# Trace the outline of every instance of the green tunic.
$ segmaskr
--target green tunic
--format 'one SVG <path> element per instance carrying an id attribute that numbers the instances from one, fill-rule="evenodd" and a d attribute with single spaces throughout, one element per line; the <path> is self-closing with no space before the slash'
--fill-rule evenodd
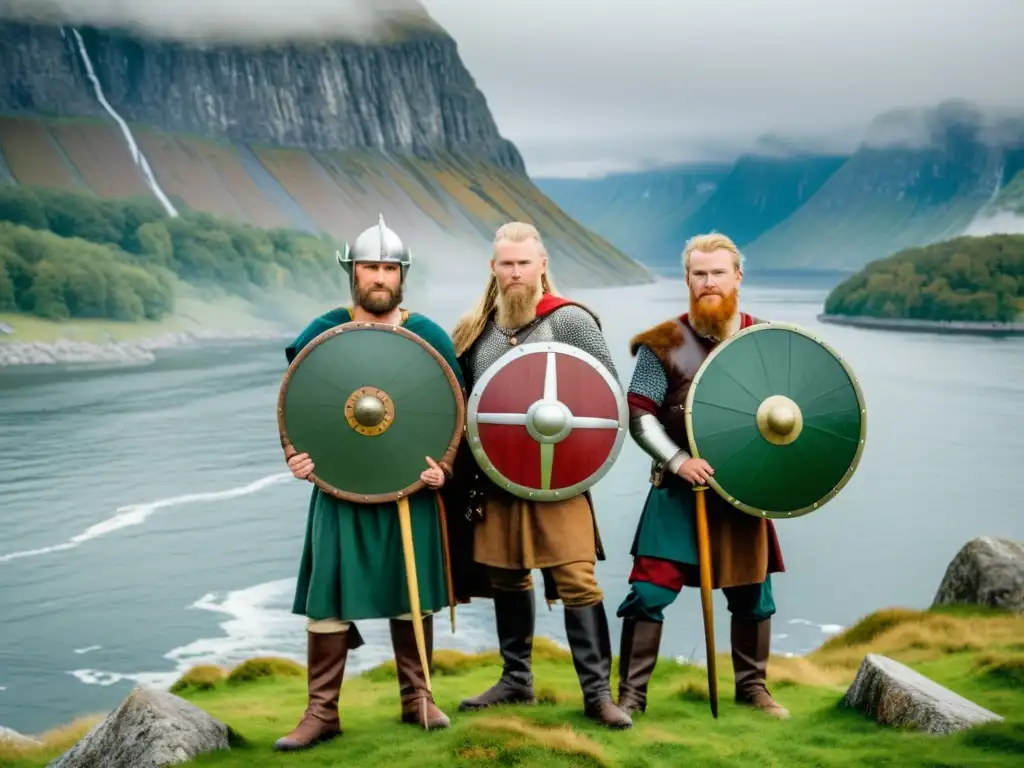
<path id="1" fill-rule="evenodd" d="M 348 621 L 397 617 L 410 611 L 405 565 L 396 503 L 358 504 L 338 499 L 314 487 L 310 498 L 304 543 L 292 611 L 315 620 L 336 619 Z M 425 612 L 436 611 L 448 605 L 440 515 L 435 491 L 424 489 L 409 496 L 409 502 L 421 609 Z M 402 326 L 422 338 L 439 352 L 452 368 L 462 385 L 462 376 L 451 339 L 444 330 L 423 315 L 410 313 Z M 285 351 L 290 362 L 303 347 L 321 333 L 337 325 L 351 320 L 350 309 L 340 308 L 327 313 L 313 321 Z"/>

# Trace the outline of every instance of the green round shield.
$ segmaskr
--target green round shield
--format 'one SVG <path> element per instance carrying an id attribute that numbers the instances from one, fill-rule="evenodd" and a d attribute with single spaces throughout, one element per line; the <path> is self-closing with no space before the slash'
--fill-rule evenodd
<path id="1" fill-rule="evenodd" d="M 760 517 L 778 518 L 804 515 L 821 507 L 839 492 L 855 472 L 866 441 L 866 410 L 863 394 L 850 366 L 832 348 L 799 326 L 786 323 L 762 323 L 744 329 L 717 346 L 700 367 L 688 392 L 685 414 L 692 456 L 705 459 L 714 471 L 708 484 L 735 508 Z"/>
<path id="2" fill-rule="evenodd" d="M 320 334 L 298 353 L 284 376 L 278 401 L 278 420 L 282 441 L 300 453 L 308 453 L 315 467 L 310 479 L 327 493 L 353 502 L 376 503 L 396 500 L 424 487 L 419 474 L 428 467 L 425 456 L 451 466 L 465 423 L 465 405 L 456 375 L 441 355 L 422 338 L 400 326 L 367 322 L 348 322 Z"/>

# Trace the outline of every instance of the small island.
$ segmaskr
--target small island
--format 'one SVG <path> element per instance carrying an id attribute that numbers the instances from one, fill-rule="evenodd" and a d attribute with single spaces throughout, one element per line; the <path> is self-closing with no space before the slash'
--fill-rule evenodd
<path id="1" fill-rule="evenodd" d="M 949 333 L 1024 334 L 1024 235 L 999 234 L 980 237 L 964 236 L 922 247 L 910 248 L 873 262 L 835 287 L 826 298 L 824 312 L 818 319 L 822 322 L 883 329 L 940 331 Z"/>

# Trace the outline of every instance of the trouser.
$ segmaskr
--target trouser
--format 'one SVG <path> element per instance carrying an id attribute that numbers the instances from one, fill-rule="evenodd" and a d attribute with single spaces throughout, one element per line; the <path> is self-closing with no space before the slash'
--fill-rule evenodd
<path id="1" fill-rule="evenodd" d="M 314 633 L 335 633 L 346 632 L 352 627 L 352 623 L 333 618 L 319 620 L 307 619 L 307 631 Z M 412 621 L 412 615 L 411 612 L 394 617 L 395 620 Z M 424 617 L 433 615 L 433 612 L 424 612 Z"/>
<path id="2" fill-rule="evenodd" d="M 566 607 L 589 607 L 602 601 L 604 596 L 596 580 L 595 563 L 591 561 L 579 561 L 541 569 L 555 582 L 558 597 Z M 488 568 L 489 578 L 492 588 L 497 591 L 508 592 L 525 592 L 533 589 L 532 572 L 527 569 L 513 569 L 497 568 L 492 566 Z"/>
<path id="3" fill-rule="evenodd" d="M 680 591 L 670 586 L 662 586 L 646 582 L 636 581 L 631 586 L 628 594 L 618 608 L 617 614 L 621 619 L 629 618 L 660 623 L 664 621 L 664 610 L 675 601 Z M 723 588 L 722 591 L 726 598 L 728 612 L 739 618 L 759 621 L 771 618 L 776 612 L 770 573 L 764 582 Z"/>

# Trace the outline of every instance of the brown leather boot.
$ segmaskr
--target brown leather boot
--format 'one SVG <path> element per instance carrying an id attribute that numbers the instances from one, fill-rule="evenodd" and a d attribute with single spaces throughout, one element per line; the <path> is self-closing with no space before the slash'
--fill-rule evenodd
<path id="1" fill-rule="evenodd" d="M 737 702 L 753 706 L 764 711 L 770 715 L 781 718 L 788 718 L 790 713 L 773 699 L 766 685 L 766 673 L 770 650 L 771 628 L 771 619 L 759 620 L 743 619 L 733 616 L 731 622 L 732 659 L 735 676 L 735 697 Z"/>
<path id="2" fill-rule="evenodd" d="M 337 633 L 307 632 L 307 665 L 308 705 L 298 725 L 292 732 L 278 740 L 274 746 L 274 751 L 290 751 L 303 749 L 334 738 L 342 733 L 338 710 L 338 702 L 349 646 L 349 631 Z"/>
<path id="3" fill-rule="evenodd" d="M 610 728 L 621 729 L 633 727 L 631 718 L 613 702 L 610 685 L 611 649 L 609 631 L 603 601 L 587 607 L 564 607 L 565 624 L 574 664 L 584 698 L 584 715 Z"/>
<path id="4" fill-rule="evenodd" d="M 436 705 L 431 694 L 427 689 L 426 682 L 416 643 L 413 622 L 409 620 L 390 619 L 390 629 L 399 683 L 402 709 L 401 718 L 403 722 L 418 725 L 427 729 L 448 728 L 451 720 Z M 428 616 L 423 618 L 424 638 L 428 664 L 432 667 L 433 639 L 433 616 Z"/>
<path id="5" fill-rule="evenodd" d="M 656 666 L 662 633 L 663 623 L 643 620 L 630 617 L 623 620 L 620 643 L 618 706 L 629 715 L 646 711 L 648 683 Z"/>

